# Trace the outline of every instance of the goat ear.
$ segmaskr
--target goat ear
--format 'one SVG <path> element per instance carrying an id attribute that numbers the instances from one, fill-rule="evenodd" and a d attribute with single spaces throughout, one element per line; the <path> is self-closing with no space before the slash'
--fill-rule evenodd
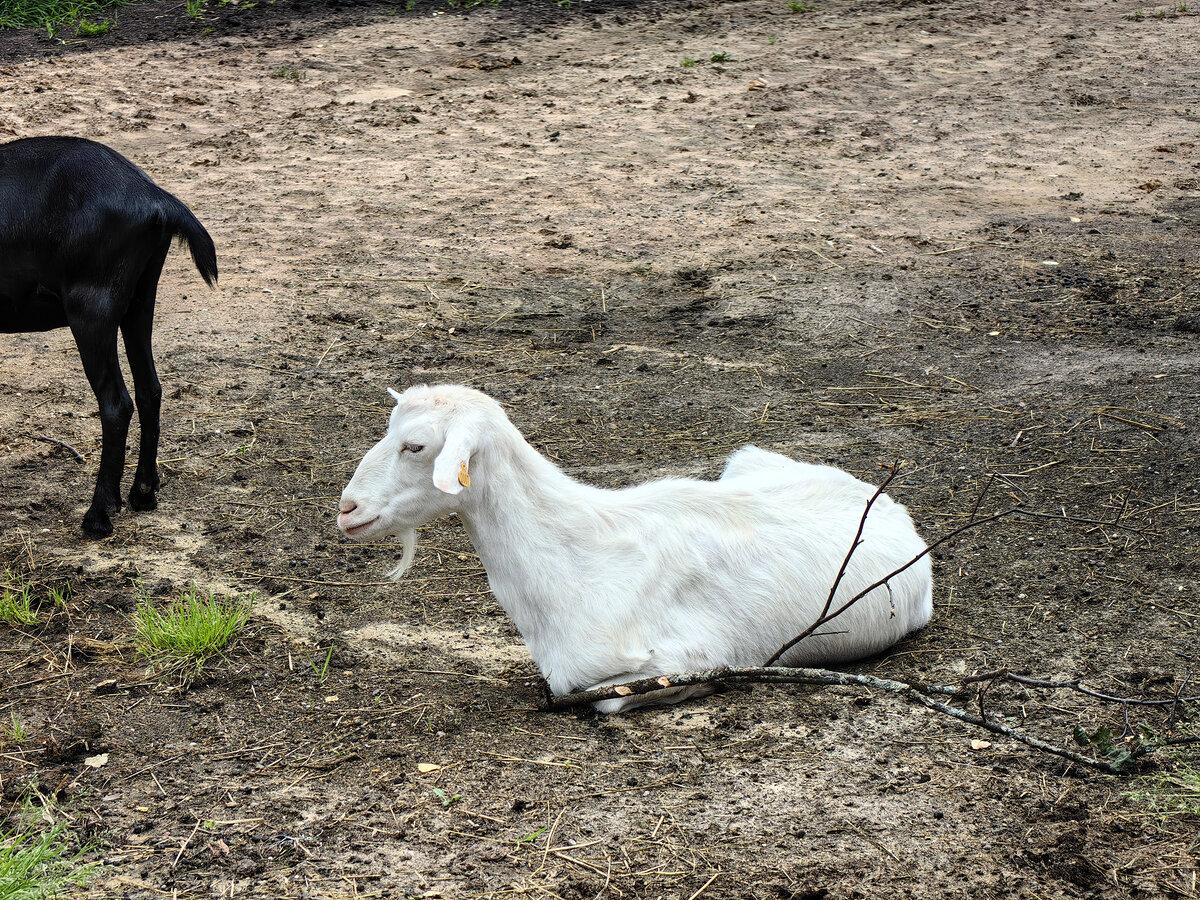
<path id="1" fill-rule="evenodd" d="M 468 429 L 460 426 L 450 429 L 443 447 L 435 461 L 433 471 L 433 482 L 438 489 L 451 495 L 460 493 L 464 487 L 470 487 L 471 479 L 468 471 L 470 459 L 474 449 L 473 440 Z"/>
<path id="2" fill-rule="evenodd" d="M 389 394 L 398 402 L 402 399 L 402 394 L 389 387 L 387 389 Z"/>

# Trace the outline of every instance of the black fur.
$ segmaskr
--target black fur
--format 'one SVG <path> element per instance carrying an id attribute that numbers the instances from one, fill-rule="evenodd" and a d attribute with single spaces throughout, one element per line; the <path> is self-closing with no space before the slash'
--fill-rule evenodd
<path id="1" fill-rule="evenodd" d="M 79 138 L 39 137 L 0 144 L 0 333 L 31 332 L 70 327 L 87 377 L 98 401 L 102 427 L 101 461 L 93 501 L 83 520 L 83 531 L 96 537 L 111 535 L 110 513 L 120 508 L 120 482 L 125 460 L 125 444 L 134 406 L 119 368 L 116 340 L 120 329 L 133 379 L 141 431 L 139 461 L 129 498 L 132 509 L 155 509 L 159 482 L 156 459 L 160 428 L 161 389 L 153 361 L 151 341 L 157 285 L 171 241 L 177 237 L 188 243 L 195 265 L 207 284 L 216 285 L 217 263 L 214 245 L 206 230 L 184 204 L 158 186 L 134 164 L 105 145 Z"/>

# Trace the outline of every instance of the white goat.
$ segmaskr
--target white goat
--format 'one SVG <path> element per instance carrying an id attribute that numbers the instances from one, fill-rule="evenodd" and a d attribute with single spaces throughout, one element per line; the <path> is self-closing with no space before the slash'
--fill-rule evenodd
<path id="1" fill-rule="evenodd" d="M 341 496 L 338 526 L 357 541 L 396 535 L 404 542 L 403 560 L 390 575 L 398 579 L 413 561 L 417 527 L 451 512 L 459 515 L 486 570 L 495 597 L 515 623 L 553 692 L 557 694 L 645 677 L 728 666 L 756 666 L 818 619 L 874 488 L 837 468 L 800 463 L 749 445 L 733 454 L 718 481 L 668 479 L 614 491 L 577 483 L 530 447 L 493 398 L 462 386 L 418 386 L 397 394 L 386 436 L 367 453 Z M 779 664 L 802 665 L 848 661 L 877 653 L 926 623 L 932 614 L 930 563 L 927 555 L 790 650 Z M 883 494 L 875 501 L 837 594 L 836 606 L 905 564 L 926 549 L 904 508 Z M 649 702 L 673 702 L 710 691 L 702 685 L 596 704 L 604 713 Z"/>

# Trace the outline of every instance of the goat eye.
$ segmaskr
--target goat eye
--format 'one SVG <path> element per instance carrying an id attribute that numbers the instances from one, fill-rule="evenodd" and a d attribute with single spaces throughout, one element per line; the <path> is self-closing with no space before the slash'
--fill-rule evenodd
<path id="1" fill-rule="evenodd" d="M 419 453 L 424 449 L 424 445 L 411 444 L 406 442 L 402 446 L 402 452 Z"/>

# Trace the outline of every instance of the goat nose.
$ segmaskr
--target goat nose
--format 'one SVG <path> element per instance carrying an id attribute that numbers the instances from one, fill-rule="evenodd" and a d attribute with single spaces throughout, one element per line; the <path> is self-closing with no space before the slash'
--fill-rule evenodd
<path id="1" fill-rule="evenodd" d="M 341 498 L 339 505 L 339 512 L 342 514 L 347 514 L 354 511 L 358 505 L 355 501 L 345 498 Z"/>

